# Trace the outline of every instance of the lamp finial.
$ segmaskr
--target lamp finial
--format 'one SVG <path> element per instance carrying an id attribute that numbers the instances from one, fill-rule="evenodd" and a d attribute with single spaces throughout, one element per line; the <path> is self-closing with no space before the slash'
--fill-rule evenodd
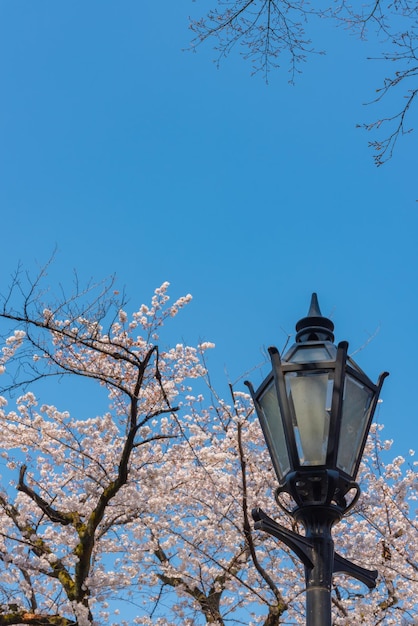
<path id="1" fill-rule="evenodd" d="M 297 333 L 296 338 L 296 342 L 315 341 L 334 341 L 334 333 L 333 335 L 334 325 L 330 319 L 322 316 L 318 301 L 317 293 L 313 292 L 307 317 L 302 318 L 296 325 L 296 329 Z"/>

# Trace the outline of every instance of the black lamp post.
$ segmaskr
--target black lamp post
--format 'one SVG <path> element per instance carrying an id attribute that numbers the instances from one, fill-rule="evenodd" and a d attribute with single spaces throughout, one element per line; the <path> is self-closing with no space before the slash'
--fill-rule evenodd
<path id="1" fill-rule="evenodd" d="M 306 589 L 306 622 L 308 626 L 331 626 L 331 586 L 333 573 L 338 571 L 348 573 L 372 588 L 376 585 L 377 572 L 364 569 L 334 553 L 331 529 L 356 503 L 361 490 L 355 481 L 373 416 L 384 379 L 388 374 L 384 371 L 375 385 L 347 354 L 348 342 L 342 342 L 335 346 L 332 321 L 322 316 L 318 305 L 317 296 L 313 294 L 309 314 L 296 324 L 296 342 L 282 359 L 276 347 L 269 349 L 273 369 L 257 390 L 247 381 L 279 483 L 276 495 L 277 502 L 291 517 L 303 524 L 305 536 L 299 535 L 278 524 L 259 509 L 252 511 L 256 529 L 264 530 L 288 545 L 305 565 Z M 290 495 L 296 505 L 291 510 L 283 505 L 281 495 L 285 492 Z"/>

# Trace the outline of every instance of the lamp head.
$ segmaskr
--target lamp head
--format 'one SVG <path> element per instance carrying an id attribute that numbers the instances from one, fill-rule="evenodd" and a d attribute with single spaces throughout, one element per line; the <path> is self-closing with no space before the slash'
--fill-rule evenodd
<path id="1" fill-rule="evenodd" d="M 353 488 L 359 493 L 355 480 L 373 416 L 386 372 L 381 375 L 377 384 L 373 383 L 347 353 L 348 343 L 344 342 L 334 345 L 333 322 L 321 314 L 317 296 L 314 292 L 307 316 L 301 319 L 296 325 L 296 341 L 282 359 L 276 348 L 269 348 L 272 370 L 257 390 L 248 383 L 259 419 L 279 482 L 279 492 L 286 491 L 292 495 L 298 507 L 332 505 L 344 512 L 348 506 L 344 496 Z"/>

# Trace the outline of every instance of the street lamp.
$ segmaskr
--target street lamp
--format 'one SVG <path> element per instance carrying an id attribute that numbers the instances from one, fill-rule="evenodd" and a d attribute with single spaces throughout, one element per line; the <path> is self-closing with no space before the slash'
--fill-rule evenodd
<path id="1" fill-rule="evenodd" d="M 272 370 L 257 390 L 247 381 L 279 483 L 275 498 L 281 508 L 304 527 L 305 535 L 301 536 L 276 523 L 260 509 L 252 510 L 256 529 L 264 530 L 282 541 L 295 552 L 305 566 L 306 592 L 306 626 L 331 626 L 331 585 L 333 572 L 344 572 L 358 579 L 372 589 L 376 584 L 377 572 L 360 567 L 335 553 L 330 529 L 356 504 L 361 490 L 355 481 L 382 385 L 387 372 L 380 375 L 378 382 L 374 384 L 347 353 L 348 343 L 342 342 L 334 346 L 333 322 L 321 315 L 316 294 L 313 294 L 308 315 L 296 324 L 296 342 L 281 359 L 277 348 L 269 348 Z M 292 509 L 284 505 L 282 493 L 288 493 L 293 501 Z"/>

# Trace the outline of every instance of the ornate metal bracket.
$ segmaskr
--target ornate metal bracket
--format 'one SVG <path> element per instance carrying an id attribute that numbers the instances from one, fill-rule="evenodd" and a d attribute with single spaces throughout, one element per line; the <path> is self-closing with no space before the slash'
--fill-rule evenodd
<path id="1" fill-rule="evenodd" d="M 315 546 L 313 541 L 309 538 L 301 536 L 279 524 L 272 519 L 260 508 L 255 508 L 252 512 L 256 530 L 262 530 L 277 538 L 291 549 L 298 557 L 302 562 L 306 568 L 313 568 L 315 559 L 313 554 Z M 339 572 L 343 572 L 355 578 L 366 585 L 370 589 L 375 587 L 378 574 L 377 570 L 369 570 L 353 563 L 338 554 L 334 554 L 333 573 Z"/>

